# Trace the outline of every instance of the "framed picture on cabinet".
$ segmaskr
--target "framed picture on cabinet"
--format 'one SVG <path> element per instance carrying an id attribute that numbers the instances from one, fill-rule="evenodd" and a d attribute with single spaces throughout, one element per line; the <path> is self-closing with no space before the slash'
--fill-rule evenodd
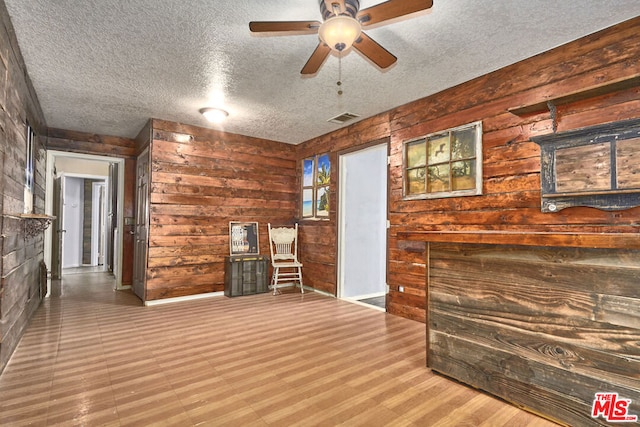
<path id="1" fill-rule="evenodd" d="M 248 255 L 259 254 L 259 241 L 258 222 L 229 222 L 229 229 L 230 255 Z"/>

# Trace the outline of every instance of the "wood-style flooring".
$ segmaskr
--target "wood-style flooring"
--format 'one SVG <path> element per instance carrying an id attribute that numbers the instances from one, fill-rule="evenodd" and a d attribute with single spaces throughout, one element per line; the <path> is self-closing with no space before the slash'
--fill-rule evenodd
<path id="1" fill-rule="evenodd" d="M 105 273 L 66 276 L 39 309 L 4 372 L 0 376 L 0 425 L 5 426 L 311 426 L 551 426 L 555 424 L 432 372 L 425 367 L 425 328 L 423 324 L 314 293 L 263 294 L 233 298 L 219 297 L 146 307 L 129 291 L 113 291 L 113 283 Z"/>

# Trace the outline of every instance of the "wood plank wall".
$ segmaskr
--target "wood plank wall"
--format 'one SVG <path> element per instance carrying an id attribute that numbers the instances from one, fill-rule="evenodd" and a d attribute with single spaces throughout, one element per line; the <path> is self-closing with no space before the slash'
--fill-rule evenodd
<path id="1" fill-rule="evenodd" d="M 640 18 L 636 18 L 436 94 L 394 109 L 387 114 L 368 119 L 327 135 L 306 142 L 298 146 L 298 160 L 311 155 L 329 152 L 336 166 L 338 151 L 363 145 L 376 139 L 390 137 L 391 156 L 389 209 L 390 215 L 388 285 L 387 308 L 388 312 L 426 322 L 425 300 L 426 292 L 425 244 L 398 239 L 398 233 L 414 230 L 507 230 L 575 232 L 638 232 L 638 208 L 616 212 L 606 212 L 588 208 L 573 208 L 551 214 L 540 212 L 540 150 L 530 137 L 553 132 L 549 112 L 520 117 L 507 111 L 511 108 L 577 91 L 583 88 L 637 74 L 640 54 Z M 402 196 L 402 158 L 403 142 L 426 134 L 479 120 L 483 121 L 484 195 L 474 197 L 403 201 Z M 635 87 L 558 107 L 558 131 L 640 117 L 640 91 Z M 313 273 L 311 285 L 330 293 L 336 293 L 336 215 L 334 206 L 328 222 L 302 221 L 301 228 L 304 244 L 301 249 L 307 270 Z M 332 168 L 332 192 L 337 181 L 337 169 Z"/>
<path id="2" fill-rule="evenodd" d="M 146 300 L 151 300 L 220 291 L 224 291 L 224 257 L 229 255 L 229 221 L 259 221 L 260 254 L 269 254 L 267 223 L 280 225 L 293 223 L 296 213 L 296 174 L 295 147 L 287 144 L 153 119 L 152 125 L 149 251 L 146 290 Z"/>
<path id="3" fill-rule="evenodd" d="M 576 426 L 598 425 L 606 420 L 590 418 L 595 392 L 617 392 L 621 398 L 631 399 L 630 413 L 639 415 L 640 393 L 640 294 L 638 290 L 640 275 L 640 251 L 624 249 L 601 249 L 443 243 L 429 243 L 429 367 L 565 424 Z"/>
<path id="4" fill-rule="evenodd" d="M 23 221 L 14 216 L 24 212 L 24 188 L 26 152 L 26 120 L 36 131 L 35 166 L 34 213 L 44 213 L 45 160 L 44 139 L 46 135 L 46 123 L 27 73 L 4 2 L 0 2 L 0 194 L 0 206 L 3 215 L 0 219 L 2 255 L 0 263 L 0 373 L 4 368 L 32 315 L 41 302 L 40 264 L 43 259 L 43 233 L 30 237 L 25 234 Z"/>
<path id="5" fill-rule="evenodd" d="M 134 140 L 130 138 L 100 135 L 96 134 L 55 128 L 48 128 L 48 141 L 47 148 L 52 150 L 120 158 L 134 158 L 136 155 L 136 145 Z"/>
<path id="6" fill-rule="evenodd" d="M 123 213 L 124 217 L 133 217 L 135 206 L 135 171 L 136 141 L 129 138 L 110 136 L 53 128 L 48 128 L 47 149 L 64 152 L 104 156 L 124 159 L 124 194 Z M 123 234 L 122 285 L 127 286 L 132 285 L 133 263 L 133 238 L 126 226 Z"/>

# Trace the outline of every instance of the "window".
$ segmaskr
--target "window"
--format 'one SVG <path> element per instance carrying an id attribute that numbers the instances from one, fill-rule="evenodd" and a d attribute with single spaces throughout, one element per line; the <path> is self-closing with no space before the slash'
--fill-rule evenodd
<path id="1" fill-rule="evenodd" d="M 416 140 L 409 141 L 404 144 L 404 199 L 419 199 L 477 195 L 482 194 L 482 122 L 475 122 L 470 124 L 431 134 Z"/>
<path id="2" fill-rule="evenodd" d="M 311 218 L 328 219 L 330 202 L 330 178 L 331 172 L 329 154 L 322 154 L 303 160 L 302 199 L 302 218 Z"/>
<path id="3" fill-rule="evenodd" d="M 28 122 L 26 124 L 26 149 L 25 172 L 24 202 L 24 213 L 32 213 L 33 211 L 34 176 L 34 154 L 36 139 L 35 133 Z"/>

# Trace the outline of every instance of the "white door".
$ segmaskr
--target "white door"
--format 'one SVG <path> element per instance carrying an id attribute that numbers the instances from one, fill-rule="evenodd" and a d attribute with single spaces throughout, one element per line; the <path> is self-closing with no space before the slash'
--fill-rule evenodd
<path id="1" fill-rule="evenodd" d="M 382 144 L 355 152 L 341 155 L 339 159 L 340 180 L 339 185 L 339 259 L 338 297 L 358 300 L 386 295 L 387 228 L 387 144 Z"/>
<path id="2" fill-rule="evenodd" d="M 146 273 L 147 261 L 148 236 L 149 216 L 149 202 L 148 198 L 149 194 L 149 149 L 147 149 L 137 158 L 136 187 L 136 222 L 134 236 L 134 254 L 133 277 L 133 291 L 140 299 L 145 300 Z"/>

